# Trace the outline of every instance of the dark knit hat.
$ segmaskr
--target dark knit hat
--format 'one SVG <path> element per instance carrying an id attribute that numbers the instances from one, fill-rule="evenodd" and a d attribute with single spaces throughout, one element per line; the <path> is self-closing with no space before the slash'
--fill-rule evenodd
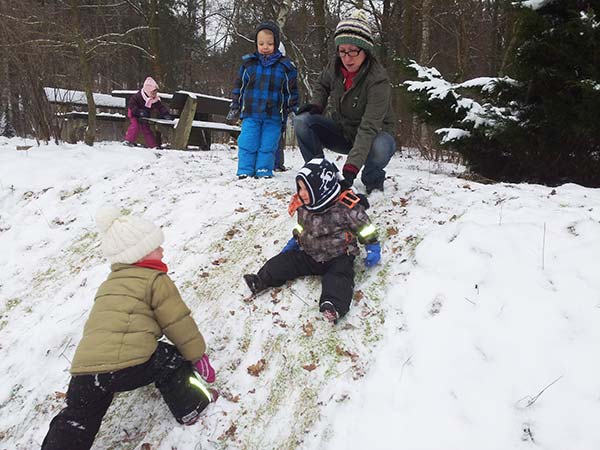
<path id="1" fill-rule="evenodd" d="M 344 44 L 349 44 L 354 45 L 372 54 L 374 45 L 374 39 L 368 22 L 366 13 L 362 10 L 357 10 L 352 13 L 350 18 L 344 19 L 339 22 L 336 28 L 334 36 L 334 41 L 336 46 Z"/>
<path id="2" fill-rule="evenodd" d="M 258 33 L 262 30 L 267 30 L 272 32 L 274 36 L 274 42 L 275 46 L 274 47 L 275 51 L 278 50 L 280 43 L 280 32 L 279 28 L 277 24 L 271 21 L 265 21 L 258 25 L 256 29 L 254 41 L 255 39 L 255 45 L 257 42 L 257 37 Z"/>
<path id="3" fill-rule="evenodd" d="M 335 165 L 324 158 L 314 158 L 308 162 L 301 168 L 296 177 L 296 184 L 301 179 L 305 184 L 310 196 L 310 203 L 304 205 L 309 211 L 318 211 L 324 209 L 331 204 L 332 201 L 336 199 L 341 190 L 339 172 Z"/>

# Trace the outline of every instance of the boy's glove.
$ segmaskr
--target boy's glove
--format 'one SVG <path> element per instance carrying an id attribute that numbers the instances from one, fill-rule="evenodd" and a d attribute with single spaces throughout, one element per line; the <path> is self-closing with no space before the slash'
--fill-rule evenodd
<path id="1" fill-rule="evenodd" d="M 353 165 L 349 164 L 345 164 L 343 167 L 342 174 L 344 178 L 340 183 L 342 190 L 346 190 L 351 188 L 356 177 L 359 171 L 359 169 Z"/>
<path id="2" fill-rule="evenodd" d="M 207 354 L 204 354 L 201 359 L 197 361 L 194 365 L 195 368 L 198 373 L 206 382 L 211 383 L 215 381 L 216 376 L 214 368 L 210 364 Z"/>
<path id="3" fill-rule="evenodd" d="M 160 119 L 169 120 L 173 120 L 174 118 L 171 114 L 167 113 L 160 115 L 159 117 Z"/>
<path id="4" fill-rule="evenodd" d="M 376 265 L 380 261 L 381 255 L 381 248 L 380 243 L 376 243 L 368 244 L 365 246 L 367 253 L 367 255 L 364 260 L 365 267 L 372 267 Z"/>
<path id="5" fill-rule="evenodd" d="M 284 247 L 280 253 L 285 253 L 291 251 L 300 250 L 300 248 L 297 239 L 293 236 L 287 243 Z"/>
<path id="6" fill-rule="evenodd" d="M 226 123 L 230 125 L 234 125 L 235 124 L 239 121 L 240 115 L 240 110 L 237 108 L 232 108 L 234 109 L 230 109 L 230 110 L 226 117 Z"/>
<path id="7" fill-rule="evenodd" d="M 150 112 L 145 109 L 139 109 L 137 115 L 137 117 L 142 118 L 149 118 L 150 116 Z"/>
<path id="8" fill-rule="evenodd" d="M 296 110 L 296 115 L 299 115 L 303 113 L 307 112 L 312 115 L 317 114 L 322 114 L 323 110 L 323 108 L 317 104 L 307 103 L 298 108 L 297 112 Z"/>

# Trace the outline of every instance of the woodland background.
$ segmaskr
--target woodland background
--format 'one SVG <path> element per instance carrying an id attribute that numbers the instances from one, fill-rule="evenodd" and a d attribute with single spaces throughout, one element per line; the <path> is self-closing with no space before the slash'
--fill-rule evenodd
<path id="1" fill-rule="evenodd" d="M 377 56 L 387 69 L 395 86 L 402 82 L 403 74 L 395 58 L 411 58 L 423 65 L 436 67 L 447 80 L 455 82 L 480 76 L 501 76 L 508 70 L 516 13 L 506 0 L 424 0 L 410 1 L 286 0 L 272 1 L 250 0 L 229 1 L 171 0 L 0 0 L 0 113 L 8 134 L 32 135 L 42 140 L 53 140 L 52 116 L 42 90 L 46 86 L 108 93 L 114 89 L 138 89 L 145 76 L 154 75 L 165 93 L 181 89 L 228 97 L 241 55 L 253 51 L 253 33 L 256 25 L 265 19 L 276 20 L 281 27 L 286 51 L 299 68 L 301 101 L 309 99 L 311 84 L 334 52 L 333 32 L 338 21 L 356 7 L 369 11 L 377 41 Z M 408 109 L 400 88 L 393 93 L 399 120 L 398 143 L 420 147 L 425 156 L 435 157 L 426 128 L 420 125 Z"/>

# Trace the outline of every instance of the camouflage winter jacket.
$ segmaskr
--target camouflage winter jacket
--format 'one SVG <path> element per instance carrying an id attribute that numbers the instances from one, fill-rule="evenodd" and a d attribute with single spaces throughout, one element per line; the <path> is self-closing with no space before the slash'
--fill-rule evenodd
<path id="1" fill-rule="evenodd" d="M 71 373 L 75 375 L 92 374 L 109 372 L 141 364 L 147 361 L 157 348 L 157 341 L 164 333 L 188 361 L 194 362 L 200 359 L 205 351 L 205 342 L 196 324 L 173 282 L 167 274 L 160 271 L 127 264 L 113 264 L 108 278 L 98 289 L 93 306 L 84 328 L 82 339 L 79 344 L 72 362 Z"/>
<path id="2" fill-rule="evenodd" d="M 363 244 L 367 244 L 377 242 L 377 229 L 372 225 L 364 207 L 360 204 L 356 204 L 351 208 L 337 199 L 333 205 L 322 212 L 312 212 L 302 207 L 298 209 L 298 225 L 293 232 L 302 250 L 318 262 L 325 262 L 343 254 L 359 255 L 358 241 Z"/>

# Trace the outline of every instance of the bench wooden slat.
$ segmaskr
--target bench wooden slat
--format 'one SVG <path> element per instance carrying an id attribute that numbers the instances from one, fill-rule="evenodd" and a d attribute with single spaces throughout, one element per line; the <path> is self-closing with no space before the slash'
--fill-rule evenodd
<path id="1" fill-rule="evenodd" d="M 81 91 L 48 87 L 44 87 L 44 90 L 46 97 L 50 103 L 61 104 L 70 104 L 83 106 L 87 106 L 87 98 L 85 92 Z M 93 93 L 93 96 L 96 107 L 119 109 L 125 109 L 126 107 L 124 99 L 118 98 L 108 94 Z"/>
<path id="2" fill-rule="evenodd" d="M 97 112 L 95 117 L 99 120 L 116 121 L 124 121 L 128 118 L 125 115 L 116 113 L 107 113 Z M 88 118 L 88 112 L 78 111 L 69 111 L 71 112 L 59 113 L 55 114 L 59 117 L 69 118 L 73 119 L 74 118 L 78 119 L 87 120 Z"/>

